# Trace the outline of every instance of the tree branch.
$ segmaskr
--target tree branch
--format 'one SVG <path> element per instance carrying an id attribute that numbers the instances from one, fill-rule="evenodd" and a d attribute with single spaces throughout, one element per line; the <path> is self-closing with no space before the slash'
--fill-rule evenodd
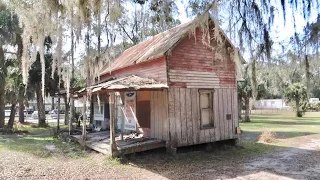
<path id="1" fill-rule="evenodd" d="M 5 51 L 4 53 L 7 54 L 12 54 L 16 55 L 18 53 L 14 52 Z"/>
<path id="2" fill-rule="evenodd" d="M 125 29 L 123 25 L 119 22 L 118 23 L 119 25 L 124 32 L 130 40 L 134 43 L 136 43 L 134 40 L 128 33 Z"/>

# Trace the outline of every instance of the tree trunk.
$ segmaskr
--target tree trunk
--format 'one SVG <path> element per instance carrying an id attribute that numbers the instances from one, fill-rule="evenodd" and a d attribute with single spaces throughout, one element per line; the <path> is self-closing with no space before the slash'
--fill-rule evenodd
<path id="1" fill-rule="evenodd" d="M 254 106 L 256 100 L 258 95 L 258 93 L 257 89 L 258 89 L 256 73 L 256 58 L 254 58 L 252 62 L 251 75 L 250 82 L 251 80 L 252 94 L 252 106 Z"/>
<path id="2" fill-rule="evenodd" d="M 71 82 L 75 82 L 73 81 L 75 80 L 74 73 L 74 34 L 73 29 L 74 31 L 73 24 L 73 15 L 72 13 L 71 32 L 71 57 L 72 73 Z M 71 124 L 72 122 L 75 118 L 75 110 L 74 103 L 73 92 L 72 95 L 70 97 L 71 110 L 70 114 L 71 118 Z M 73 83 L 72 83 L 72 87 L 74 88 Z M 69 128 L 71 128 L 70 126 Z"/>
<path id="3" fill-rule="evenodd" d="M 52 96 L 51 106 L 51 110 L 54 110 L 55 108 L 55 104 L 54 99 L 55 101 L 54 96 Z"/>
<path id="4" fill-rule="evenodd" d="M 24 95 L 25 91 L 25 87 L 22 83 L 20 84 L 19 85 L 18 101 L 19 105 L 19 121 L 20 123 L 24 123 L 25 119 L 24 110 L 25 110 L 24 101 L 25 97 Z M 18 33 L 16 33 L 16 40 L 18 48 L 17 51 L 17 59 L 19 64 L 19 68 L 22 72 L 22 61 L 23 47 L 22 38 L 20 34 Z"/>
<path id="5" fill-rule="evenodd" d="M 9 119 L 7 128 L 10 129 L 14 128 L 13 127 L 14 122 L 15 118 L 16 110 L 16 102 L 13 102 L 11 106 L 10 118 Z"/>
<path id="6" fill-rule="evenodd" d="M 93 97 L 89 97 L 90 107 L 90 124 L 93 124 L 93 119 L 94 105 L 92 98 Z"/>
<path id="7" fill-rule="evenodd" d="M 36 95 L 38 111 L 38 123 L 39 127 L 45 127 L 46 125 L 45 110 L 45 106 L 43 101 L 43 97 L 42 92 L 41 85 L 40 83 L 42 82 L 37 82 L 36 84 L 35 82 L 36 89 L 35 87 Z"/>
<path id="8" fill-rule="evenodd" d="M 86 50 L 86 54 L 89 55 L 90 53 L 90 36 L 89 29 L 88 27 L 87 33 Z M 90 95 L 86 98 L 86 102 L 88 101 L 90 102 L 89 106 L 90 112 L 90 120 L 89 118 L 90 123 L 94 123 L 93 122 L 92 112 L 93 106 L 91 102 L 91 95 Z M 91 72 L 90 74 L 90 70 L 88 67 L 87 70 L 86 75 L 87 73 L 86 82 L 86 87 L 88 87 L 92 85 L 92 77 L 90 76 Z M 89 65 L 89 61 L 87 58 L 86 61 L 87 65 Z M 87 118 L 83 121 L 85 122 L 87 119 Z M 87 109 L 84 110 L 87 111 Z"/>
<path id="9" fill-rule="evenodd" d="M 24 86 L 20 85 L 19 90 L 19 95 L 18 99 L 19 107 L 19 121 L 20 123 L 24 123 L 25 119 L 25 115 L 24 112 L 25 108 L 24 103 L 24 93 L 25 89 Z"/>
<path id="10" fill-rule="evenodd" d="M 5 93 L 5 71 L 4 73 L 5 67 L 5 60 L 3 48 L 1 43 L 0 45 L 0 128 L 2 128 L 4 127 L 5 117 L 5 97 L 4 99 Z"/>
<path id="11" fill-rule="evenodd" d="M 87 118 L 86 114 L 87 106 L 86 107 L 87 102 L 87 98 L 88 97 L 84 96 L 83 109 L 83 117 L 82 132 L 82 140 L 84 140 L 85 142 L 86 138 L 86 122 Z"/>
<path id="12" fill-rule="evenodd" d="M 307 55 L 305 55 L 305 66 L 306 80 L 307 94 L 309 98 L 310 90 L 310 78 L 311 80 L 310 75 L 311 77 L 310 68 L 309 60 Z"/>
<path id="13" fill-rule="evenodd" d="M 299 99 L 298 98 L 294 101 L 296 101 L 296 117 L 302 117 L 302 112 L 300 110 L 299 103 Z"/>
<path id="14" fill-rule="evenodd" d="M 99 13 L 98 18 L 98 33 L 97 37 L 98 45 L 98 53 L 100 56 L 101 48 L 101 13 Z"/>
<path id="15" fill-rule="evenodd" d="M 64 99 L 65 107 L 65 123 L 64 121 L 65 125 L 67 125 L 69 124 L 69 118 L 70 106 L 68 100 L 68 99 L 65 95 Z"/>
<path id="16" fill-rule="evenodd" d="M 245 115 L 244 122 L 250 122 L 250 109 L 249 98 L 245 98 Z"/>
<path id="17" fill-rule="evenodd" d="M 74 102 L 74 98 L 72 97 L 73 95 L 73 93 L 70 97 L 70 117 L 71 125 L 73 121 L 74 123 L 75 117 L 75 111 Z"/>

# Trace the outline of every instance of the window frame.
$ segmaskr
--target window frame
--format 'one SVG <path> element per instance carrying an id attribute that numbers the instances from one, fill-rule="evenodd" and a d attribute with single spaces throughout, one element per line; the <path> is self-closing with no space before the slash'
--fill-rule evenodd
<path id="1" fill-rule="evenodd" d="M 213 101 L 214 101 L 214 96 L 215 90 L 213 89 L 199 89 L 198 91 L 199 101 L 200 119 L 200 129 L 210 129 L 215 128 L 215 117 L 214 119 L 215 114 L 214 109 L 215 109 Z M 202 108 L 201 105 L 201 95 L 203 94 L 209 94 L 209 108 Z M 202 115 L 202 110 L 204 109 L 209 109 L 209 124 L 203 124 Z"/>

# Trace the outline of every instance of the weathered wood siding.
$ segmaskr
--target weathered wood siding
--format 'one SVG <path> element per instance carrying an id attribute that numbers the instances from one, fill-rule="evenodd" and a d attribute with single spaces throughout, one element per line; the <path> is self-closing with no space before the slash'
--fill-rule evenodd
<path id="1" fill-rule="evenodd" d="M 213 105 L 214 125 L 211 129 L 202 129 L 201 126 L 199 99 L 199 88 L 179 88 L 175 87 L 168 90 L 168 107 L 169 109 L 168 114 L 170 134 L 169 132 L 170 142 L 173 147 L 178 147 L 211 142 L 236 138 L 236 127 L 238 127 L 237 110 L 237 92 L 235 88 L 220 88 L 214 89 Z M 227 114 L 231 114 L 231 119 L 227 121 Z"/>
<path id="2" fill-rule="evenodd" d="M 168 65 L 168 81 L 170 86 L 184 88 L 231 88 L 236 87 L 236 83 L 235 66 L 233 60 L 231 60 L 229 55 L 225 55 L 222 60 L 215 57 L 215 53 L 208 49 L 202 42 L 202 34 L 200 30 L 197 30 L 196 37 L 192 36 L 188 36 L 178 45 L 173 49 L 167 59 Z"/>
<path id="3" fill-rule="evenodd" d="M 156 138 L 164 140 L 168 140 L 169 138 L 169 130 L 168 109 L 168 93 L 167 89 L 162 91 L 151 91 L 151 136 L 152 138 Z"/>
<path id="4" fill-rule="evenodd" d="M 100 77 L 100 81 L 103 81 L 111 77 L 117 77 L 117 78 L 125 76 L 135 75 L 146 78 L 151 78 L 163 83 L 167 83 L 167 75 L 165 58 L 161 56 L 161 58 L 156 59 L 145 62 L 144 62 L 117 70 L 115 70 L 110 73 L 105 74 Z"/>

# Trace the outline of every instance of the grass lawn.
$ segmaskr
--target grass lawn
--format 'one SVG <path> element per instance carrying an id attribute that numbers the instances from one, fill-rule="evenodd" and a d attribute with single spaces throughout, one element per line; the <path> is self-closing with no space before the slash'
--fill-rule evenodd
<path id="1" fill-rule="evenodd" d="M 14 127 L 15 130 L 23 131 L 27 131 L 29 133 L 21 134 L 12 134 L 0 136 L 0 151 L 4 148 L 8 150 L 21 152 L 30 154 L 34 155 L 38 157 L 45 158 L 51 157 L 55 155 L 59 155 L 68 156 L 74 158 L 85 156 L 85 153 L 79 145 L 75 143 L 65 143 L 60 140 L 54 136 L 54 126 L 50 126 L 46 128 L 38 127 L 34 124 L 15 124 Z M 53 150 L 47 149 L 54 146 Z"/>
<path id="2" fill-rule="evenodd" d="M 306 143 L 305 138 L 310 141 L 310 137 L 304 135 L 316 134 L 318 140 L 320 137 L 320 113 L 308 113 L 302 118 L 295 118 L 293 113 L 288 113 L 284 114 L 252 115 L 250 123 L 241 123 L 240 126 L 244 132 L 241 136 L 250 135 L 248 140 L 242 138 L 240 141 L 240 146 L 232 146 L 219 144 L 210 150 L 204 152 L 205 146 L 199 151 L 194 151 L 198 147 L 188 147 L 183 151 L 174 156 L 166 153 L 165 149 L 138 153 L 136 155 L 128 156 L 124 164 L 120 164 L 120 159 L 110 159 L 110 157 L 86 150 L 76 143 L 67 143 L 53 137 L 53 129 L 56 124 L 52 124 L 47 128 L 38 128 L 32 125 L 21 125 L 17 124 L 15 128 L 27 131 L 30 133 L 20 135 L 16 134 L 6 135 L 0 135 L 0 171 L 2 166 L 13 174 L 12 176 L 5 174 L 5 178 L 1 178 L 0 172 L 0 179 L 15 179 L 23 177 L 16 174 L 17 168 L 26 170 L 25 175 L 29 177 L 39 177 L 38 173 L 48 172 L 46 179 L 75 179 L 87 179 L 85 178 L 80 178 L 79 175 L 93 178 L 97 176 L 104 180 L 106 176 L 110 179 L 159 179 L 159 175 L 171 179 L 227 179 L 222 177 L 235 177 L 244 172 L 248 171 L 247 163 L 254 159 L 253 164 L 257 165 L 262 162 L 260 158 L 266 158 L 265 163 L 258 167 L 253 166 L 253 173 L 258 173 L 262 171 L 273 173 L 265 164 L 271 164 L 266 160 L 274 158 L 282 157 L 284 152 L 289 152 L 288 160 L 297 158 L 297 152 L 301 152 L 300 158 L 305 161 L 298 161 L 302 163 L 301 167 L 313 167 L 319 162 L 313 160 L 318 158 L 320 163 L 320 154 L 308 154 L 307 150 L 299 150 L 300 144 Z M 289 139 L 278 139 L 273 143 L 267 143 L 257 142 L 254 138 L 267 128 L 277 134 L 277 138 L 282 135 Z M 298 162 L 278 160 L 279 166 L 274 167 L 288 167 Z M 297 139 L 299 144 L 295 148 L 294 144 L 287 144 L 283 142 L 294 141 Z M 258 179 L 262 175 L 259 174 L 250 179 Z M 54 150 L 47 149 L 54 146 Z M 312 153 L 318 153 L 314 149 Z M 14 161 L 10 158 L 14 156 Z M 290 170 L 296 168 L 292 166 Z M 306 153 L 307 156 L 301 156 Z M 43 179 L 42 175 L 39 179 Z"/>
<path id="3" fill-rule="evenodd" d="M 251 122 L 247 123 L 240 123 L 241 129 L 245 132 L 255 132 L 259 133 L 267 129 L 278 134 L 282 134 L 288 137 L 292 137 L 311 134 L 320 134 L 320 112 L 308 112 L 301 118 L 296 118 L 294 112 L 290 113 L 275 114 L 259 115 L 251 115 Z"/>
<path id="4" fill-rule="evenodd" d="M 252 115 L 250 123 L 240 123 L 240 127 L 244 131 L 243 135 L 250 135 L 249 141 L 240 141 L 242 148 L 227 147 L 227 149 L 222 151 L 215 151 L 215 153 L 192 152 L 184 153 L 174 157 L 170 156 L 165 153 L 151 153 L 152 155 L 145 158 L 137 158 L 136 163 L 151 168 L 156 168 L 157 165 L 168 162 L 171 165 L 175 165 L 181 163 L 197 163 L 208 159 L 223 158 L 239 159 L 254 155 L 257 155 L 274 149 L 274 146 L 255 142 L 255 137 L 266 129 L 276 133 L 277 137 L 284 137 L 286 138 L 302 136 L 312 134 L 320 134 L 320 113 L 307 113 L 303 118 L 296 118 L 293 113 L 261 115 Z M 61 155 L 65 157 L 75 158 L 86 157 L 87 151 L 84 151 L 82 147 L 76 143 L 67 143 L 63 142 L 59 139 L 53 137 L 54 133 L 55 124 L 50 124 L 48 128 L 39 128 L 32 124 L 23 125 L 17 124 L 14 128 L 24 131 L 28 131 L 29 133 L 21 135 L 10 135 L 0 136 L 0 151 L 3 149 L 27 153 L 42 158 L 48 158 Z M 46 148 L 49 146 L 54 146 L 55 150 L 51 151 Z M 111 163 L 113 163 L 118 160 L 112 160 Z M 251 138 L 250 134 L 254 134 Z"/>
<path id="5" fill-rule="evenodd" d="M 59 139 L 54 137 L 54 133 L 55 124 L 50 124 L 50 126 L 46 128 L 40 128 L 33 124 L 18 124 L 13 128 L 23 131 L 28 131 L 28 133 L 20 135 L 15 134 L 0 136 L 0 153 L 2 149 L 30 154 L 39 158 L 47 158 L 60 156 L 72 158 L 85 158 L 90 152 L 85 150 L 78 143 L 66 143 Z M 223 159 L 227 158 L 231 160 L 237 159 L 239 160 L 248 156 L 255 155 L 266 152 L 274 148 L 271 146 L 250 142 L 241 142 L 242 149 L 230 146 L 224 146 L 220 148 L 224 150 L 214 150 L 215 153 L 211 153 L 195 152 L 190 150 L 185 153 L 182 153 L 177 156 L 172 156 L 161 150 L 160 151 L 141 153 L 142 157 L 136 159 L 135 163 L 141 166 L 146 166 L 152 169 L 164 163 L 171 168 L 181 163 L 196 164 L 200 162 L 206 162 L 210 159 Z M 117 164 L 120 159 L 113 159 L 108 162 L 112 164 Z M 53 151 L 48 150 L 47 147 L 53 145 L 55 146 L 55 150 Z"/>

